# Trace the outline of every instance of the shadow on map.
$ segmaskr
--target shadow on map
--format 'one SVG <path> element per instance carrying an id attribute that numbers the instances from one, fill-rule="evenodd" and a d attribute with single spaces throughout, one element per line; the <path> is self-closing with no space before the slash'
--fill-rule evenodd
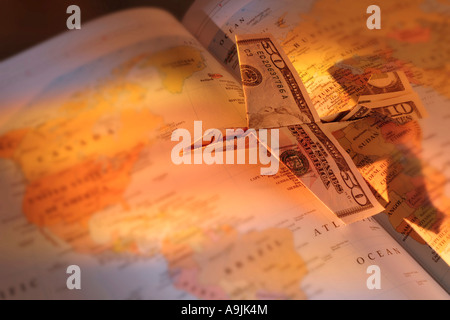
<path id="1" fill-rule="evenodd" d="M 437 198 L 437 194 L 444 193 L 437 177 L 440 173 L 431 171 L 421 159 L 423 136 L 423 131 L 419 121 L 412 121 L 401 123 L 378 113 L 374 113 L 369 117 L 351 122 L 348 126 L 334 133 L 337 138 L 350 155 L 380 202 L 385 208 L 385 212 L 396 231 L 404 235 L 403 241 L 410 237 L 423 244 L 427 243 L 413 228 L 428 230 L 436 234 L 441 231 L 446 215 L 432 203 L 432 199 Z M 364 67 L 365 72 L 354 66 L 355 58 L 351 58 L 334 65 L 328 70 L 330 74 L 349 96 L 358 97 L 363 90 L 371 74 L 375 72 L 386 72 L 395 71 L 383 67 L 375 68 Z M 373 61 L 373 57 L 357 57 L 358 60 Z M 355 133 L 352 140 L 347 138 L 351 131 L 358 132 L 358 137 Z M 368 168 L 373 165 L 373 170 Z"/>

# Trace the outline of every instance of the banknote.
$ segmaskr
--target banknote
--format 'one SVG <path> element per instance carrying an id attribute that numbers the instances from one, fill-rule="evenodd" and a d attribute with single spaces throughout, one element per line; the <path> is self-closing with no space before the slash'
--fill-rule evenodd
<path id="1" fill-rule="evenodd" d="M 297 72 L 283 50 L 270 34 L 258 34 L 254 35 L 236 35 L 242 82 L 247 110 L 248 126 L 255 129 L 266 128 L 279 128 L 278 150 L 272 154 L 277 154 L 280 161 L 333 212 L 345 223 L 351 223 L 379 213 L 384 209 L 377 201 L 351 159 L 331 134 L 327 132 L 320 119 Z M 274 151 L 270 143 L 266 141 L 268 150 Z"/>
<path id="2" fill-rule="evenodd" d="M 400 71 L 373 74 L 367 84 L 362 94 L 358 99 L 358 103 L 351 109 L 327 116 L 321 118 L 321 121 L 326 123 L 342 121 L 348 121 L 360 119 L 376 113 L 404 122 L 426 117 L 427 113 L 422 103 L 420 98 L 413 90 L 404 72 Z"/>
<path id="3" fill-rule="evenodd" d="M 369 80 L 366 84 L 364 89 L 358 99 L 358 103 L 364 103 L 377 101 L 396 97 L 408 94 L 414 92 L 409 82 L 407 77 L 403 71 L 392 71 L 394 72 L 380 73 L 376 73 L 372 74 Z"/>
<path id="4" fill-rule="evenodd" d="M 339 218 L 345 223 L 348 224 L 382 212 L 384 208 L 376 199 L 351 159 L 331 134 L 327 132 L 323 124 L 317 123 L 306 123 L 279 128 L 279 160 L 286 165 L 293 174 L 308 188 Z"/>
<path id="5" fill-rule="evenodd" d="M 248 127 L 256 129 L 263 128 L 273 128 L 303 123 L 312 123 L 321 121 L 297 72 L 281 47 L 270 34 L 256 34 L 254 35 L 236 35 L 237 46 L 243 87 L 247 111 Z"/>
<path id="6" fill-rule="evenodd" d="M 415 120 L 427 117 L 428 113 L 423 105 L 419 96 L 415 93 L 411 93 L 397 97 L 373 102 L 363 103 L 358 103 L 353 109 L 340 119 L 342 121 L 351 121 L 360 119 L 377 113 L 395 120 L 400 123 L 405 123 L 409 121 Z"/>

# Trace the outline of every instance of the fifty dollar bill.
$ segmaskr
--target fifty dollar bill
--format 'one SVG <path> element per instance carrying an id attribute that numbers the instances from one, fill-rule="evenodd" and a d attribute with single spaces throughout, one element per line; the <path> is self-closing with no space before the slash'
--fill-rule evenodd
<path id="1" fill-rule="evenodd" d="M 312 123 L 320 121 L 318 114 L 313 105 L 305 88 L 292 64 L 282 49 L 277 44 L 270 34 L 259 34 L 255 35 L 237 35 L 236 37 L 242 81 L 247 111 L 248 126 L 255 129 L 266 128 L 273 128 L 302 123 Z"/>
<path id="2" fill-rule="evenodd" d="M 267 34 L 236 36 L 249 125 L 250 128 L 280 128 L 279 153 L 279 158 L 303 184 L 311 190 L 321 201 L 345 223 L 354 222 L 381 212 L 384 208 L 377 201 L 351 159 L 331 134 L 328 133 L 320 122 L 318 115 L 311 102 L 305 88 L 292 64 L 283 51 L 271 35 Z M 272 145 L 268 145 L 269 151 Z"/>
<path id="3" fill-rule="evenodd" d="M 339 218 L 346 224 L 361 220 L 379 213 L 385 209 L 376 199 L 350 157 L 342 148 L 333 136 L 327 132 L 324 125 L 317 123 L 308 123 L 279 128 L 279 158 L 302 183 L 314 193 L 316 197 L 320 200 Z"/>

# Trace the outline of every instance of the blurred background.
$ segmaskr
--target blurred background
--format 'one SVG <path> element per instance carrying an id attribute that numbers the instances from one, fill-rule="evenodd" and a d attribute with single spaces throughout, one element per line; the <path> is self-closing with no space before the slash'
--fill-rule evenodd
<path id="1" fill-rule="evenodd" d="M 109 13 L 134 7 L 148 6 L 159 7 L 167 10 L 180 20 L 194 0 L 100 0 L 0 0 L 0 61 L 4 60 L 14 55 L 56 35 L 67 30 L 66 25 L 66 21 L 69 16 L 66 12 L 68 5 L 78 5 L 81 10 L 81 21 L 82 25 L 88 21 Z"/>

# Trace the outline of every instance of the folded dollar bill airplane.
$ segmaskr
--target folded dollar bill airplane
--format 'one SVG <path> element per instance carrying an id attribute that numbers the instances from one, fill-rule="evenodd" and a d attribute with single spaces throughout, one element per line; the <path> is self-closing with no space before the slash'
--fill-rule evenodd
<path id="1" fill-rule="evenodd" d="M 345 223 L 350 223 L 378 213 L 385 209 L 378 202 L 351 159 L 332 135 L 326 123 L 332 123 L 357 120 L 370 115 L 379 115 L 386 116 L 401 123 L 425 117 L 427 114 L 417 94 L 414 93 L 405 75 L 401 72 L 392 72 L 372 75 L 355 106 L 350 110 L 320 119 L 300 78 L 290 60 L 271 34 L 256 34 L 252 35 L 236 35 L 236 40 L 247 112 L 248 127 L 257 129 L 264 128 L 280 128 L 279 158 L 319 199 Z"/>
<path id="2" fill-rule="evenodd" d="M 252 34 L 248 35 L 236 35 L 237 48 L 246 107 L 248 128 L 257 129 L 279 129 L 279 141 L 272 146 L 270 141 L 264 141 L 268 149 L 278 156 L 279 160 L 339 218 L 345 223 L 351 223 L 379 213 L 385 209 L 377 200 L 350 157 L 333 136 L 331 132 L 337 125 L 364 118 L 370 115 L 392 119 L 399 123 L 403 123 L 425 117 L 427 113 L 419 97 L 412 89 L 404 73 L 399 71 L 373 74 L 359 97 L 357 104 L 350 110 L 320 118 L 293 64 L 271 34 Z"/>

